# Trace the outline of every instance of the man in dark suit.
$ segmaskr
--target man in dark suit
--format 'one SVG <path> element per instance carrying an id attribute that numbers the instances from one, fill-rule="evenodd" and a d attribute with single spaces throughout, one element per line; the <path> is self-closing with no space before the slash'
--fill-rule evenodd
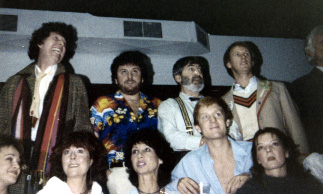
<path id="1" fill-rule="evenodd" d="M 308 74 L 293 81 L 293 92 L 294 98 L 299 108 L 302 119 L 305 126 L 305 131 L 308 138 L 311 151 L 323 153 L 323 87 L 323 25 L 315 27 L 307 37 L 306 41 L 305 52 L 310 62 L 315 65 L 312 71 Z"/>

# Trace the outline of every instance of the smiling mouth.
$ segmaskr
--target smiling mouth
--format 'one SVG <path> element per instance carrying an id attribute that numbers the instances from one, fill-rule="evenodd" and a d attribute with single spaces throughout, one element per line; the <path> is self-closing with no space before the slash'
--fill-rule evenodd
<path id="1" fill-rule="evenodd" d="M 144 162 L 138 162 L 137 165 L 139 167 L 143 167 L 147 164 Z"/>
<path id="2" fill-rule="evenodd" d="M 56 48 L 51 49 L 58 54 L 61 54 L 61 50 L 57 48 Z"/>
<path id="3" fill-rule="evenodd" d="M 18 175 L 18 171 L 10 171 L 8 172 L 17 176 Z"/>
<path id="4" fill-rule="evenodd" d="M 71 168 L 75 168 L 79 166 L 80 165 L 75 164 L 71 164 L 67 167 Z"/>

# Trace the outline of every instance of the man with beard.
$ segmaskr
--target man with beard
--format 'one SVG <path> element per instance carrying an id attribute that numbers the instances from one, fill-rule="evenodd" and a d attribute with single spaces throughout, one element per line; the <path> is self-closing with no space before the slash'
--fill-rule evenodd
<path id="1" fill-rule="evenodd" d="M 143 82 L 149 82 L 148 78 L 152 72 L 148 71 L 152 66 L 149 57 L 138 51 L 127 51 L 122 53 L 114 59 L 111 66 L 112 82 L 117 85 L 119 89 L 115 94 L 99 97 L 91 108 L 91 122 L 94 129 L 100 140 L 104 145 L 108 153 L 107 157 L 110 168 L 108 186 L 110 194 L 117 193 L 124 193 L 134 188 L 128 179 L 128 175 L 124 166 L 124 151 L 123 147 L 128 136 L 137 131 L 143 129 L 149 129 L 153 130 L 157 129 L 157 108 L 161 101 L 157 98 L 151 98 L 140 92 Z"/>
<path id="2" fill-rule="evenodd" d="M 175 98 L 169 98 L 161 103 L 158 109 L 158 129 L 165 135 L 166 139 L 170 142 L 171 146 L 179 155 L 179 160 L 187 151 L 194 150 L 205 144 L 205 142 L 201 135 L 194 127 L 192 123 L 193 119 L 193 111 L 197 102 L 202 96 L 200 93 L 204 87 L 204 81 L 203 72 L 208 69 L 208 63 L 205 58 L 198 56 L 190 56 L 179 59 L 174 65 L 173 70 L 173 76 L 175 80 L 180 87 L 179 97 Z"/>
<path id="3" fill-rule="evenodd" d="M 222 97 L 231 108 L 236 125 L 232 125 L 230 129 L 230 135 L 236 140 L 252 141 L 255 133 L 260 129 L 267 127 L 272 127 L 277 128 L 290 135 L 296 144 L 298 144 L 301 152 L 305 154 L 309 152 L 307 141 L 300 118 L 299 113 L 284 84 L 280 82 L 267 80 L 262 80 L 256 77 L 255 70 L 259 64 L 257 62 L 255 52 L 252 46 L 253 42 L 239 41 L 230 45 L 226 51 L 223 58 L 224 64 L 228 72 L 235 80 L 235 82 L 230 90 Z"/>

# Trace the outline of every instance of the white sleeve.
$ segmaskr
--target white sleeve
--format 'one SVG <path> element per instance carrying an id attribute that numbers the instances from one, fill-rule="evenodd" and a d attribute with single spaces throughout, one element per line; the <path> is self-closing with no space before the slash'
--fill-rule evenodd
<path id="1" fill-rule="evenodd" d="M 201 136 L 191 135 L 187 134 L 186 131 L 186 127 L 179 107 L 177 103 L 174 99 L 166 99 L 168 100 L 162 102 L 159 107 L 158 110 L 158 128 L 161 133 L 163 133 L 166 138 L 168 142 L 170 142 L 172 148 L 175 149 L 181 149 L 194 150 L 198 148 L 199 148 L 200 143 L 201 139 Z"/>

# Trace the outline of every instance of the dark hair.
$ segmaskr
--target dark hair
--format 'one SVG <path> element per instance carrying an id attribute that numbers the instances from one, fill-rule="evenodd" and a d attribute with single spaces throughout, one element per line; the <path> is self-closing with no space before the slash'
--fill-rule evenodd
<path id="1" fill-rule="evenodd" d="M 41 28 L 38 29 L 33 32 L 32 35 L 29 45 L 28 55 L 30 59 L 35 60 L 37 61 L 39 54 L 39 49 L 38 45 L 42 44 L 45 39 L 49 37 L 51 32 L 55 32 L 64 37 L 66 42 L 66 51 L 65 55 L 63 59 L 64 61 L 68 61 L 70 59 L 74 56 L 77 45 L 76 43 L 78 38 L 77 35 L 77 31 L 75 27 L 61 22 L 50 22 L 48 23 L 43 23 Z"/>
<path id="2" fill-rule="evenodd" d="M 181 58 L 178 60 L 176 62 L 173 67 L 173 76 L 175 79 L 175 75 L 180 74 L 181 74 L 183 70 L 186 65 L 194 64 L 198 64 L 201 68 L 203 75 L 209 70 L 209 66 L 208 62 L 204 57 L 198 56 L 186 56 L 188 57 Z"/>
<path id="3" fill-rule="evenodd" d="M 202 107 L 206 107 L 210 106 L 214 104 L 216 104 L 222 108 L 224 113 L 225 118 L 225 122 L 227 120 L 232 120 L 233 116 L 230 110 L 230 109 L 223 99 L 219 99 L 214 97 L 207 96 L 199 100 L 194 109 L 193 115 L 194 121 L 194 125 L 199 125 L 198 116 L 199 116 L 199 112 Z"/>
<path id="4" fill-rule="evenodd" d="M 224 65 L 227 70 L 228 74 L 233 77 L 234 77 L 231 69 L 226 66 L 227 63 L 230 62 L 230 53 L 233 48 L 237 46 L 243 47 L 247 49 L 250 53 L 252 62 L 254 62 L 254 64 L 252 68 L 252 74 L 258 76 L 256 77 L 260 77 L 261 70 L 261 66 L 263 62 L 262 54 L 261 53 L 257 45 L 250 41 L 238 41 L 233 43 L 227 48 L 227 49 L 223 57 L 223 61 Z"/>
<path id="5" fill-rule="evenodd" d="M 115 79 L 117 79 L 117 72 L 119 67 L 125 65 L 130 64 L 139 67 L 141 71 L 141 75 L 143 80 L 144 80 L 144 85 L 151 85 L 153 82 L 153 77 L 154 73 L 150 58 L 146 55 L 143 53 L 139 51 L 125 51 L 118 56 L 114 59 L 112 64 L 111 65 L 111 74 L 112 83 L 116 84 L 115 83 Z"/>
<path id="6" fill-rule="evenodd" d="M 132 148 L 135 145 L 139 143 L 143 143 L 151 147 L 155 151 L 158 158 L 164 162 L 159 166 L 158 173 L 158 177 L 157 181 L 160 188 L 166 186 L 171 180 L 171 171 L 173 170 L 175 163 L 174 165 L 173 151 L 169 144 L 166 140 L 164 136 L 156 129 L 143 129 L 136 133 L 135 133 L 129 137 L 125 145 L 125 165 L 128 169 L 129 179 L 134 186 L 138 187 L 138 176 L 133 167 L 131 162 Z"/>
<path id="7" fill-rule="evenodd" d="M 0 135 L 0 151 L 1 153 L 1 149 L 5 147 L 9 147 L 11 146 L 15 148 L 18 151 L 20 159 L 20 163 L 21 171 L 22 171 L 26 170 L 27 166 L 25 166 L 24 159 L 24 149 L 22 143 L 21 144 L 20 140 L 8 135 L 2 135 L 4 134 Z"/>
<path id="8" fill-rule="evenodd" d="M 104 186 L 106 183 L 106 172 L 108 168 L 106 157 L 106 150 L 103 145 L 94 135 L 93 133 L 86 131 L 76 131 L 69 134 L 61 139 L 61 141 L 57 142 L 53 149 L 52 153 L 50 156 L 50 161 L 51 166 L 50 171 L 50 177 L 56 176 L 63 181 L 67 181 L 67 177 L 64 172 L 62 164 L 62 154 L 64 150 L 72 146 L 84 148 L 89 151 L 90 157 L 93 161 L 93 162 L 88 171 L 86 179 L 87 190 L 91 190 L 92 185 L 93 181 L 97 181 L 99 183 Z"/>
<path id="9" fill-rule="evenodd" d="M 300 153 L 296 145 L 290 137 L 286 134 L 280 130 L 276 128 L 275 128 L 268 127 L 261 130 L 261 129 L 257 131 L 254 137 L 254 143 L 253 141 L 252 151 L 253 165 L 250 170 L 253 176 L 254 177 L 259 178 L 265 173 L 264 169 L 262 165 L 258 163 L 257 156 L 257 149 L 258 137 L 266 133 L 269 133 L 273 135 L 276 135 L 277 137 L 280 141 L 284 149 L 289 153 L 289 157 L 286 160 L 287 175 L 290 176 L 297 176 L 297 177 L 305 175 L 305 172 L 303 166 L 299 163 L 297 159 Z"/>

